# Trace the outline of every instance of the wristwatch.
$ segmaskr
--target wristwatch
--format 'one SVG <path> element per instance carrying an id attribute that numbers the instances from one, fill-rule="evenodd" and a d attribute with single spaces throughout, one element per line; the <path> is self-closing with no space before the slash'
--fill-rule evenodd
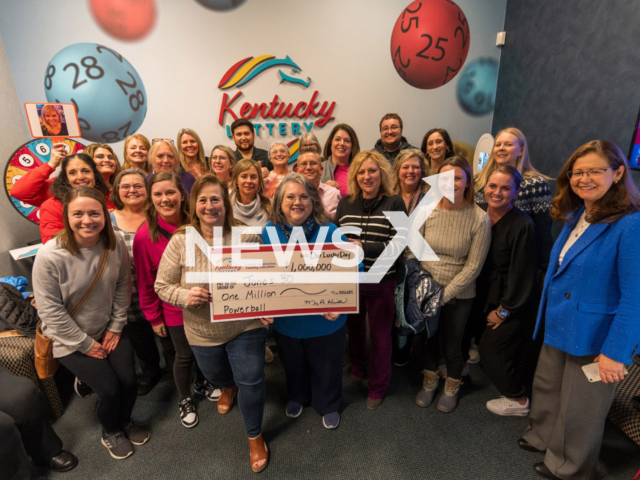
<path id="1" fill-rule="evenodd" d="M 510 312 L 500 305 L 496 310 L 497 313 L 499 317 L 501 317 L 503 320 L 507 318 L 510 314 Z"/>

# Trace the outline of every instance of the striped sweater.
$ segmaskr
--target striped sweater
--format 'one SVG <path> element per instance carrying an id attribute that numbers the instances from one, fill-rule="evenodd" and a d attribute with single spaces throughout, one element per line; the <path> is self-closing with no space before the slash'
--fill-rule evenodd
<path id="1" fill-rule="evenodd" d="M 345 234 L 346 238 L 358 240 L 362 243 L 365 257 L 363 263 L 365 272 L 375 273 L 373 265 L 397 233 L 406 236 L 406 232 L 396 232 L 396 230 L 384 214 L 383 211 L 407 211 L 403 199 L 396 195 L 372 199 L 364 199 L 361 192 L 352 204 L 350 200 L 351 196 L 343 197 L 340 201 L 336 211 L 335 222 L 338 227 L 356 227 L 362 230 L 360 236 L 353 234 Z M 397 260 L 389 269 L 386 265 L 382 267 L 376 266 L 375 269 L 382 268 L 387 271 L 381 281 L 387 281 L 395 279 Z M 399 252 L 390 252 L 392 256 Z"/>

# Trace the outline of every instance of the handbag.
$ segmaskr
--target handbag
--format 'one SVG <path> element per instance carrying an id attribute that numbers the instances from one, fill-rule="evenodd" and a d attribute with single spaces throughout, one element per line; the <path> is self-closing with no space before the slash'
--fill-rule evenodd
<path id="1" fill-rule="evenodd" d="M 42 323 L 40 320 L 37 325 L 34 349 L 35 359 L 35 367 L 39 378 L 42 379 L 52 378 L 55 374 L 59 364 L 58 360 L 53 357 L 53 339 L 46 337 L 42 331 Z M 97 272 L 91 285 L 85 294 L 69 313 L 72 318 L 77 314 L 88 299 L 96 287 L 105 271 L 109 254 L 109 250 L 105 248 L 103 252 Z"/>

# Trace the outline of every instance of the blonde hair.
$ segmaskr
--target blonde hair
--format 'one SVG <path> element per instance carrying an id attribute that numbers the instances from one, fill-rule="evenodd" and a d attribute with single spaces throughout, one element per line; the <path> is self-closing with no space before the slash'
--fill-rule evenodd
<path id="1" fill-rule="evenodd" d="M 369 150 L 358 153 L 354 158 L 349 168 L 348 177 L 348 186 L 350 194 L 349 200 L 352 204 L 362 191 L 357 181 L 357 174 L 363 162 L 370 159 L 374 161 L 380 170 L 381 178 L 381 182 L 377 197 L 388 196 L 393 195 L 392 182 L 392 173 L 388 160 L 378 152 L 374 150 Z"/>
<path id="2" fill-rule="evenodd" d="M 394 183 L 393 190 L 395 194 L 402 194 L 401 183 L 399 175 L 402 164 L 408 160 L 414 158 L 418 158 L 421 169 L 421 177 L 418 188 L 424 193 L 430 188 L 428 183 L 422 181 L 422 178 L 428 175 L 430 167 L 430 163 L 422 152 L 414 147 L 410 149 L 406 149 L 401 151 L 396 158 L 393 165 Z"/>
<path id="3" fill-rule="evenodd" d="M 523 177 L 538 176 L 550 181 L 550 178 L 542 174 L 533 167 L 529 156 L 528 145 L 525 137 L 522 131 L 514 127 L 509 127 L 500 131 L 496 136 L 494 142 L 494 147 L 500 135 L 504 133 L 510 134 L 516 137 L 518 143 L 522 148 L 521 153 L 516 162 L 515 167 Z M 475 177 L 475 189 L 480 190 L 484 188 L 490 175 L 498 164 L 495 159 L 494 152 L 494 148 L 492 148 L 487 164 Z"/>
<path id="4" fill-rule="evenodd" d="M 54 112 L 56 113 L 59 119 L 60 123 L 62 123 L 62 117 L 55 105 L 49 104 L 43 107 L 41 111 L 41 119 L 42 123 L 47 129 L 50 132 L 52 128 L 50 124 L 48 123 L 47 122 L 45 116 L 47 113 Z"/>
<path id="5" fill-rule="evenodd" d="M 157 152 L 161 145 L 165 145 L 169 147 L 173 154 L 175 159 L 174 172 L 178 173 L 182 173 L 180 166 L 181 166 L 180 159 L 180 155 L 175 145 L 171 142 L 165 139 L 160 139 L 153 142 L 149 151 L 149 155 L 148 160 L 152 168 L 152 172 L 155 172 L 155 166 L 153 160 Z"/>
<path id="6" fill-rule="evenodd" d="M 209 170 L 208 166 L 205 159 L 203 143 L 198 134 L 193 130 L 189 128 L 183 128 L 178 131 L 177 140 L 177 149 L 179 153 L 179 159 L 183 169 L 188 172 L 189 170 L 187 163 L 186 158 L 181 146 L 181 137 L 186 134 L 192 136 L 196 141 L 198 145 L 198 155 L 197 153 L 198 161 L 202 168 L 203 174 L 208 172 Z"/>
<path id="7" fill-rule="evenodd" d="M 134 135 L 127 136 L 124 143 L 124 147 L 123 156 L 124 160 L 123 165 L 123 169 L 140 168 L 133 165 L 127 154 L 127 149 L 130 142 L 135 139 L 142 143 L 147 150 L 147 160 L 143 170 L 148 174 L 152 172 L 152 168 L 149 161 L 149 151 L 151 146 L 149 140 L 144 135 L 140 134 L 132 134 Z"/>

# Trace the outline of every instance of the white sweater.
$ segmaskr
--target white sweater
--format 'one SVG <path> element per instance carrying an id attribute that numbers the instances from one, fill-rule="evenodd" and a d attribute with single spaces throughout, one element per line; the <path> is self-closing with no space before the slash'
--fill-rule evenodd
<path id="1" fill-rule="evenodd" d="M 96 247 L 81 249 L 78 255 L 72 255 L 66 250 L 58 246 L 56 238 L 48 242 L 39 250 L 33 269 L 34 296 L 38 307 L 38 314 L 43 324 L 43 333 L 48 337 L 53 339 L 53 353 L 55 358 L 63 357 L 77 351 L 85 353 L 91 349 L 95 340 L 100 340 L 107 329 L 113 332 L 121 332 L 126 322 L 131 293 L 130 259 L 124 242 L 120 236 L 116 235 L 116 249 L 109 252 L 107 266 L 99 283 L 75 318 L 71 318 L 69 313 L 84 295 L 92 283 L 98 268 L 103 250 L 102 241 Z"/>

